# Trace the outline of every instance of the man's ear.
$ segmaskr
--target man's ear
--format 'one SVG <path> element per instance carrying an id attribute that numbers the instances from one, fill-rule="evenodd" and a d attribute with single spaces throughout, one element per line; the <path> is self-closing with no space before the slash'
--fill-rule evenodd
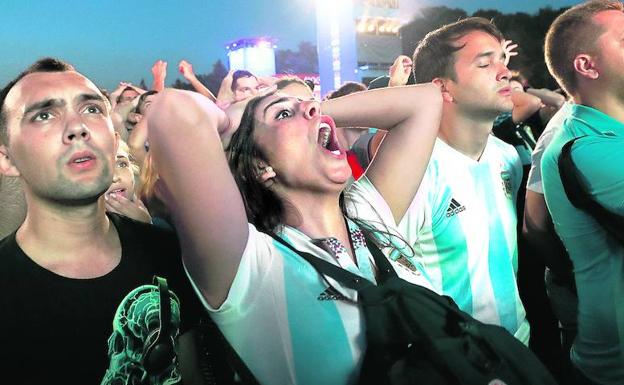
<path id="1" fill-rule="evenodd" d="M 444 103 L 445 102 L 451 103 L 455 101 L 453 97 L 447 88 L 447 84 L 448 80 L 447 79 L 439 78 L 433 78 L 432 83 L 440 88 Z"/>
<path id="2" fill-rule="evenodd" d="M 130 112 L 128 115 L 127 119 L 128 121 L 133 123 L 137 123 L 141 121 L 143 117 L 143 115 L 135 112 Z"/>
<path id="3" fill-rule="evenodd" d="M 590 55 L 586 54 L 578 54 L 574 59 L 573 63 L 575 71 L 581 76 L 591 80 L 595 80 L 599 78 L 599 72 L 596 67 L 594 59 Z"/>
<path id="4" fill-rule="evenodd" d="M 13 176 L 17 177 L 21 175 L 20 174 L 11 161 L 7 147 L 4 145 L 0 145 L 0 173 L 6 176 Z"/>

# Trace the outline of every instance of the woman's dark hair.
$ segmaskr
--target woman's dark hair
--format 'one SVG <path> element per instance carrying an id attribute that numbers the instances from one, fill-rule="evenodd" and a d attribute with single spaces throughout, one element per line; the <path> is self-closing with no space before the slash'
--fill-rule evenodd
<path id="1" fill-rule="evenodd" d="M 245 109 L 238 129 L 233 135 L 227 148 L 229 164 L 243 198 L 248 219 L 259 231 L 270 233 L 275 232 L 282 222 L 285 211 L 284 204 L 277 194 L 265 186 L 258 179 L 257 160 L 267 160 L 262 151 L 255 143 L 254 134 L 256 126 L 255 111 L 260 102 L 274 93 L 270 93 L 265 95 L 256 97 L 250 100 Z"/>
<path id="2" fill-rule="evenodd" d="M 145 112 L 146 111 L 142 111 L 145 100 L 148 96 L 157 94 L 159 92 L 155 90 L 150 90 L 140 95 L 138 99 L 137 105 L 135 108 L 134 112 L 140 114 L 144 114 Z"/>

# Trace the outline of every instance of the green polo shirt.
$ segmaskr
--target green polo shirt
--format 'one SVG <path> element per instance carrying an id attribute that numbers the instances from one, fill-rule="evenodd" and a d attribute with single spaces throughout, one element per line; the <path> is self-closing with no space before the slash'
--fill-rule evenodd
<path id="1" fill-rule="evenodd" d="M 624 247 L 614 239 L 589 215 L 571 205 L 562 187 L 557 161 L 563 145 L 574 137 L 588 136 L 577 141 L 572 148 L 572 158 L 584 180 L 590 194 L 602 205 L 609 210 L 620 215 L 624 215 L 624 124 L 597 110 L 586 106 L 574 104 L 560 129 L 544 153 L 541 165 L 545 198 L 557 232 L 573 261 L 579 299 L 578 334 L 571 352 L 571 360 L 589 378 L 602 384 L 624 384 L 624 274 Z"/>

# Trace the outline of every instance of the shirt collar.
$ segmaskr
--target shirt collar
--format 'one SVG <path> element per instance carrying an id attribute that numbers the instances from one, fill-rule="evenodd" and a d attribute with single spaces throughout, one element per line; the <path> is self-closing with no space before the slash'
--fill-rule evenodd
<path id="1" fill-rule="evenodd" d="M 596 131 L 603 134 L 608 133 L 614 134 L 620 136 L 624 136 L 624 124 L 608 115 L 594 108 L 578 104 L 573 104 L 571 108 L 571 117 L 576 120 L 582 122 Z"/>

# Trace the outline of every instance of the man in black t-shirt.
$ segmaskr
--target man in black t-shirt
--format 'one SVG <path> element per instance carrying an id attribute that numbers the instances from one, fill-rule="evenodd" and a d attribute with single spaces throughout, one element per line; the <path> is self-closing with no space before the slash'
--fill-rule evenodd
<path id="1" fill-rule="evenodd" d="M 21 178 L 27 205 L 27 217 L 18 230 L 0 242 L 0 331 L 0 371 L 14 383 L 100 384 L 109 365 L 108 343 L 116 310 L 126 295 L 139 286 L 150 284 L 154 275 L 166 278 L 180 301 L 181 322 L 177 350 L 184 384 L 198 383 L 197 359 L 191 334 L 201 308 L 185 275 L 176 238 L 173 234 L 119 216 L 106 214 L 103 195 L 112 182 L 117 141 L 110 118 L 110 104 L 94 84 L 68 64 L 48 58 L 35 63 L 0 91 L 0 173 Z M 138 366 L 145 364 L 139 357 Z"/>

